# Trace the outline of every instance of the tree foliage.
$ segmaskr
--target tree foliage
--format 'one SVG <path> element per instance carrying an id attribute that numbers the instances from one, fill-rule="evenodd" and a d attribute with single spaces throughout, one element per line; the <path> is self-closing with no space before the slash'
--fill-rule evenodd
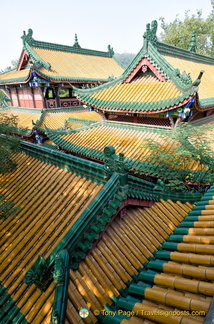
<path id="1" fill-rule="evenodd" d="M 118 54 L 120 53 L 115 53 L 114 56 L 116 60 L 122 64 L 122 66 L 126 67 L 124 68 L 128 67 L 128 66 L 132 61 L 136 55 L 137 54 L 129 53 L 124 53 Z"/>
<path id="2" fill-rule="evenodd" d="M 163 31 L 160 35 L 160 40 L 166 43 L 186 49 L 188 49 L 191 40 L 192 32 L 195 32 L 196 36 L 196 52 L 202 54 L 212 56 L 214 55 L 214 1 L 212 0 L 212 5 L 213 9 L 209 16 L 206 19 L 202 18 L 202 11 L 198 10 L 196 14 L 190 15 L 189 11 L 185 11 L 185 17 L 182 22 L 177 14 L 176 18 L 172 22 L 168 23 L 165 22 L 165 18 L 163 17 L 160 18 L 161 24 Z"/>
<path id="3" fill-rule="evenodd" d="M 17 126 L 18 119 L 17 116 L 13 116 L 9 117 L 5 114 L 1 114 L 0 117 L 0 174 L 6 176 L 16 168 L 16 164 L 13 159 L 13 153 L 19 151 L 19 146 L 20 140 L 14 136 L 10 136 L 11 130 L 12 129 Z M 7 194 L 4 190 L 5 182 L 7 180 L 1 180 L 0 187 L 0 219 L 6 218 L 10 216 L 15 216 L 18 208 L 15 208 L 14 203 L 8 199 Z"/>
<path id="4" fill-rule="evenodd" d="M 0 90 L 0 107 L 3 107 L 8 106 L 8 105 L 10 101 L 10 100 L 2 90 Z"/>
<path id="5" fill-rule="evenodd" d="M 151 153 L 147 161 L 149 164 L 149 174 L 162 180 L 170 190 L 188 191 L 195 190 L 204 190 L 207 185 L 214 182 L 214 153 L 211 147 L 212 141 L 210 138 L 210 132 L 213 132 L 213 126 L 201 126 L 195 127 L 186 123 L 181 123 L 178 127 L 168 132 L 160 132 L 160 139 L 155 141 L 150 139 L 147 141 L 143 148 L 145 149 L 149 149 Z M 142 174 L 148 174 L 148 170 L 144 169 L 143 163 L 140 170 Z M 197 166 L 197 171 L 193 171 L 193 164 Z"/>

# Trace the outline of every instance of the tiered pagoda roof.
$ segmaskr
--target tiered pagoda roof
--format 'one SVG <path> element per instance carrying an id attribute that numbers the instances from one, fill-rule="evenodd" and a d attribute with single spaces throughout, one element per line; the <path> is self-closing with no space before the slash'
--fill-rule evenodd
<path id="1" fill-rule="evenodd" d="M 144 45 L 130 65 L 126 69 L 121 76 L 110 82 L 92 89 L 76 89 L 76 95 L 81 101 L 99 109 L 110 112 L 118 112 L 152 114 L 174 109 L 179 107 L 183 107 L 194 99 L 196 109 L 201 110 L 206 110 L 213 109 L 214 105 L 214 94 L 213 90 L 214 80 L 214 58 L 213 58 L 163 43 L 158 41 L 156 36 L 157 22 L 153 21 L 152 26 L 148 24 L 146 33 L 144 35 Z"/>
<path id="2" fill-rule="evenodd" d="M 104 162 L 105 160 L 103 149 L 110 144 L 114 146 L 117 151 L 125 152 L 126 160 L 129 165 L 131 170 L 136 173 L 151 176 L 159 177 L 164 167 L 160 165 L 160 161 L 156 160 L 154 156 L 151 160 L 152 151 L 148 144 L 148 140 L 160 143 L 165 149 L 165 153 L 170 151 L 172 148 L 182 144 L 170 139 L 170 133 L 174 132 L 169 128 L 153 127 L 146 125 L 105 121 L 100 122 L 92 123 L 83 127 L 67 130 L 53 130 L 46 128 L 45 132 L 50 140 L 56 145 L 63 149 L 67 152 L 79 156 L 96 161 Z M 178 166 L 172 160 L 165 164 L 165 170 L 169 171 L 171 176 L 181 174 L 185 177 L 184 175 L 188 170 L 192 170 L 192 175 L 194 179 L 193 183 L 198 181 L 202 171 L 206 173 L 205 168 L 201 168 L 199 162 L 192 160 L 192 162 L 182 167 Z M 155 171 L 152 171 L 153 164 L 156 165 Z"/>
<path id="3" fill-rule="evenodd" d="M 60 130 L 69 128 L 74 129 L 83 126 L 102 121 L 102 116 L 94 111 L 90 111 L 83 107 L 53 108 L 47 109 L 29 108 L 25 108 L 8 106 L 8 107 L 0 109 L 0 116 L 5 116 L 9 117 L 16 116 L 17 118 L 17 127 L 12 127 L 11 132 L 24 136 L 29 137 L 33 135 L 33 129 L 39 129 L 44 135 L 46 127 L 53 130 Z"/>
<path id="4" fill-rule="evenodd" d="M 80 46 L 76 36 L 74 46 L 69 46 L 39 41 L 32 39 L 33 31 L 29 28 L 27 35 L 25 31 L 22 37 L 23 41 L 23 49 L 17 69 L 4 73 L 0 74 L 0 85 L 19 84 L 24 84 L 36 76 L 52 82 L 70 82 L 74 83 L 83 82 L 107 82 L 111 76 L 117 77 L 122 74 L 123 70 L 124 70 L 113 57 L 114 53 L 112 48 L 109 45 L 107 52 L 85 49 Z"/>

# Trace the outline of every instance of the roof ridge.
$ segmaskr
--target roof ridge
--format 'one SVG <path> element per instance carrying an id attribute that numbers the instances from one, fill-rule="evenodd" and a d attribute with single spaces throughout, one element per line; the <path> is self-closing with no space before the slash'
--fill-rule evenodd
<path id="1" fill-rule="evenodd" d="M 112 58 L 114 54 L 113 48 L 109 45 L 108 46 L 108 51 L 101 51 L 82 48 L 78 43 L 78 45 L 75 37 L 75 42 L 73 46 L 65 45 L 54 43 L 35 40 L 32 36 L 33 35 L 33 31 L 32 29 L 28 29 L 28 33 L 27 35 L 24 30 L 22 38 L 25 47 L 27 43 L 31 48 L 38 48 L 50 50 L 61 51 L 80 54 L 98 56 L 108 57 Z"/>
<path id="2" fill-rule="evenodd" d="M 35 66 L 36 68 L 40 68 L 42 65 L 46 70 L 50 70 L 51 66 L 50 63 L 47 62 L 42 59 L 33 49 L 27 42 L 24 42 L 24 48 L 26 51 L 35 62 Z"/>

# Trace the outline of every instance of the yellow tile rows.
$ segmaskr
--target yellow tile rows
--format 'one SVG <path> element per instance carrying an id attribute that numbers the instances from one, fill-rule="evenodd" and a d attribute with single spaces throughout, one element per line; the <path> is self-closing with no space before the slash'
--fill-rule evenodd
<path id="1" fill-rule="evenodd" d="M 112 87 L 91 95 L 91 97 L 96 99 L 103 100 L 121 102 L 141 102 L 139 103 L 147 102 L 151 102 L 155 103 L 155 102 L 167 100 L 176 98 L 182 94 L 175 86 L 171 81 L 162 82 L 158 80 L 154 77 L 147 78 L 143 78 L 143 81 L 136 81 L 129 84 L 117 84 Z"/>
<path id="2" fill-rule="evenodd" d="M 132 275 L 138 273 L 137 270 L 152 254 L 157 248 L 175 228 L 192 207 L 190 204 L 173 203 L 172 201 L 162 201 L 154 204 L 151 208 L 128 208 L 126 216 L 122 219 L 116 218 L 103 236 L 98 244 L 80 265 L 78 270 L 70 270 L 70 280 L 68 292 L 69 299 L 66 316 L 66 323 L 69 324 L 73 323 L 73 318 L 77 319 L 76 323 L 88 323 L 97 321 L 94 315 L 95 310 L 101 311 L 106 303 L 112 304 L 111 297 L 119 295 L 119 290 L 126 287 L 127 281 L 132 280 Z M 78 314 L 78 310 L 83 307 L 90 309 L 90 316 L 82 320 Z"/>
<path id="3" fill-rule="evenodd" d="M 33 125 L 32 126 L 32 121 L 36 122 L 40 118 L 41 114 L 40 112 L 36 112 L 36 110 L 35 108 L 35 112 L 29 113 L 31 112 L 25 112 L 13 110 L 8 110 L 0 112 L 1 115 L 4 115 L 9 117 L 16 116 L 18 117 L 17 122 L 18 122 L 18 126 L 17 127 L 21 128 L 25 128 L 32 129 Z"/>
<path id="4" fill-rule="evenodd" d="M 101 115 L 100 115 L 94 111 L 83 111 L 79 110 L 81 111 L 60 112 L 58 113 L 46 112 L 43 120 L 40 126 L 41 128 L 45 128 L 45 126 L 51 129 L 55 129 L 59 128 L 64 127 L 65 122 L 68 118 L 72 118 L 83 119 L 88 120 L 101 121 L 102 119 Z M 80 127 L 81 127 L 80 123 L 79 126 Z"/>
<path id="5" fill-rule="evenodd" d="M 190 75 L 192 79 L 192 82 L 196 80 L 201 70 L 204 70 L 205 72 L 202 77 L 201 82 L 199 86 L 199 99 L 211 98 L 214 97 L 213 91 L 214 75 L 214 65 L 204 64 L 191 61 L 178 58 L 170 56 L 164 56 L 165 59 L 175 68 L 181 69 L 180 70 L 181 74 L 184 70 L 186 73 L 190 73 Z"/>
<path id="6" fill-rule="evenodd" d="M 28 69 L 24 69 L 26 70 L 16 71 L 17 70 L 13 71 L 0 75 L 0 81 L 6 79 L 11 79 L 20 78 L 24 77 L 22 78 L 27 78 L 29 74 L 30 70 Z"/>
<path id="7" fill-rule="evenodd" d="M 44 68 L 41 69 L 41 73 L 42 72 L 49 76 L 57 76 L 78 78 L 87 79 L 107 79 L 113 75 L 116 77 L 120 76 L 123 72 L 123 70 L 117 62 L 112 58 L 98 56 L 78 54 L 59 51 L 41 49 L 33 48 L 37 55 L 39 55 L 45 62 L 49 62 L 51 65 L 51 69 L 52 70 L 48 71 Z"/>
<path id="8" fill-rule="evenodd" d="M 26 272 L 33 266 L 39 254 L 48 257 L 85 209 L 94 198 L 103 186 L 92 182 L 73 174 L 26 156 L 23 154 L 19 154 L 15 157 L 18 164 L 18 169 L 7 177 L 2 177 L 1 181 L 6 180 L 3 192 L 8 198 L 21 208 L 18 212 L 17 217 L 13 219 L 9 218 L 0 222 L 2 247 L 1 248 L 1 258 L 2 262 L 1 273 L 1 279 L 2 283 L 16 303 L 20 310 L 25 316 L 28 322 L 36 324 L 47 323 L 45 319 L 50 317 L 50 313 L 54 296 L 54 284 L 43 294 L 33 285 L 29 287 L 22 281 Z"/>

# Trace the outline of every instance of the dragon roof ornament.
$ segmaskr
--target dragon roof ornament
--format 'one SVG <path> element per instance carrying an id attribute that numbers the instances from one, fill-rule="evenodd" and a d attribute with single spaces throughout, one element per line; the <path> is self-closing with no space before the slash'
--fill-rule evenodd
<path id="1" fill-rule="evenodd" d="M 154 43 L 158 42 L 157 41 L 157 36 L 156 36 L 158 24 L 156 20 L 154 20 L 153 22 L 152 20 L 151 26 L 149 22 L 146 26 L 146 31 L 143 35 L 145 41 L 146 49 L 148 46 L 148 42 L 150 41 Z"/>
<path id="2" fill-rule="evenodd" d="M 32 38 L 33 32 L 34 31 L 30 28 L 29 27 L 27 35 L 25 31 L 23 31 L 23 35 L 20 37 L 22 38 L 24 43 L 27 42 L 28 44 L 32 44 L 32 43 L 34 39 Z"/>

